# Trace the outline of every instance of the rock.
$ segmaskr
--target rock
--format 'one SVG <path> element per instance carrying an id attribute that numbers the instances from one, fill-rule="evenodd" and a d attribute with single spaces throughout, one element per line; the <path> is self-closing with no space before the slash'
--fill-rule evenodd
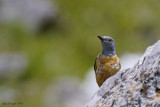
<path id="1" fill-rule="evenodd" d="M 60 78 L 55 82 L 49 85 L 46 90 L 44 94 L 44 101 L 43 99 L 45 106 L 46 107 L 81 107 L 85 104 L 87 99 L 85 98 L 87 97 L 84 97 L 86 94 L 80 87 L 81 82 L 80 81 L 78 78 L 70 76 L 71 77 L 62 77 Z"/>
<path id="2" fill-rule="evenodd" d="M 89 102 L 86 106 L 87 107 L 148 107 L 160 107 L 160 40 L 152 46 L 148 47 L 145 53 L 144 54 L 134 66 L 129 68 L 129 69 L 119 71 L 117 74 L 111 77 L 105 81 L 98 91 L 97 91 Z"/>
<path id="3" fill-rule="evenodd" d="M 15 102 L 16 98 L 16 96 L 20 95 L 18 94 L 20 93 L 16 90 L 12 88 L 4 86 L 1 86 L 0 89 L 0 105 L 6 106 L 5 105 L 4 103 L 13 102 L 11 103 Z"/>
<path id="4" fill-rule="evenodd" d="M 26 69 L 28 65 L 28 61 L 25 55 L 20 53 L 0 53 L 0 81 L 5 79 L 8 80 L 8 78 L 16 78 L 24 74 L 25 73 L 25 69 Z"/>
<path id="5" fill-rule="evenodd" d="M 22 22 L 22 24 L 26 27 L 30 29 L 34 29 L 37 30 L 47 26 L 47 25 L 50 26 L 56 20 L 57 14 L 57 9 L 55 5 L 53 5 L 53 3 L 48 0 L 1 0 L 0 3 L 0 22 L 1 24 L 15 22 Z"/>

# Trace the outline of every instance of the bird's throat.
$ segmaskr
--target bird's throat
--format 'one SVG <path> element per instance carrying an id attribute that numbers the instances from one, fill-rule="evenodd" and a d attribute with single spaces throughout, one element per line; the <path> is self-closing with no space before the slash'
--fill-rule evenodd
<path id="1" fill-rule="evenodd" d="M 115 48 L 113 47 L 109 47 L 111 48 L 105 48 L 102 50 L 102 54 L 106 56 L 113 55 L 115 54 Z"/>

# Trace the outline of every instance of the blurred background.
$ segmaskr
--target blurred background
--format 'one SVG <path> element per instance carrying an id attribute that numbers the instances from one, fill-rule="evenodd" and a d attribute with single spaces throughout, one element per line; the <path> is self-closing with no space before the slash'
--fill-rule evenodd
<path id="1" fill-rule="evenodd" d="M 147 46 L 151 45 L 160 39 L 160 0 L 136 0 L 132 1 L 124 0 L 123 1 L 117 0 L 52 0 L 0 0 L 0 107 L 6 106 L 7 105 L 16 107 L 81 107 L 86 104 L 96 91 L 98 87 L 95 81 L 95 77 L 93 67 L 96 57 L 102 49 L 100 41 L 97 37 L 97 35 L 108 35 L 115 39 L 116 51 L 121 60 L 122 65 L 122 69 L 132 66 L 144 52 Z"/>

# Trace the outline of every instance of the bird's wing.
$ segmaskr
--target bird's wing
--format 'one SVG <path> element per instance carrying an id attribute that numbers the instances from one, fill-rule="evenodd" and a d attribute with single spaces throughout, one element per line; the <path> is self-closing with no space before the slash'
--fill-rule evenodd
<path id="1" fill-rule="evenodd" d="M 97 72 L 100 66 L 101 54 L 100 54 L 96 57 L 95 61 L 94 68 L 95 73 L 97 74 Z"/>
<path id="2" fill-rule="evenodd" d="M 96 73 L 97 67 L 97 63 L 96 65 L 97 59 L 97 57 L 96 57 L 94 66 L 94 70 Z"/>

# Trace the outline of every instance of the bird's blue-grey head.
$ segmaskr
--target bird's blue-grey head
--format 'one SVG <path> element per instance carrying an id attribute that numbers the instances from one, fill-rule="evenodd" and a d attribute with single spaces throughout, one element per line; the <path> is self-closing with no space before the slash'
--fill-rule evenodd
<path id="1" fill-rule="evenodd" d="M 98 37 L 101 41 L 103 47 L 102 54 L 107 56 L 112 55 L 116 54 L 115 53 L 115 44 L 114 40 L 110 37 L 106 36 L 98 36 Z"/>

